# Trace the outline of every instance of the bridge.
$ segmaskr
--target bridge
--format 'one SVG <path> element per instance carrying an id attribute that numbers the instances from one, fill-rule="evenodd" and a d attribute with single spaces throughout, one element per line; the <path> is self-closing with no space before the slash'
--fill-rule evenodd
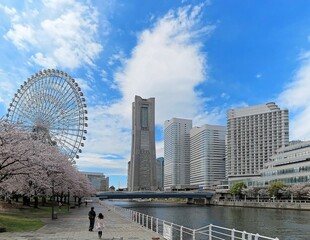
<path id="1" fill-rule="evenodd" d="M 161 192 L 157 191 L 151 192 L 125 192 L 122 191 L 118 192 L 107 192 L 95 194 L 97 198 L 98 196 L 100 200 L 109 199 L 134 199 L 155 198 L 178 198 L 197 199 L 205 199 L 210 200 L 214 194 L 213 192 L 184 192 L 180 191 L 168 192 Z"/>

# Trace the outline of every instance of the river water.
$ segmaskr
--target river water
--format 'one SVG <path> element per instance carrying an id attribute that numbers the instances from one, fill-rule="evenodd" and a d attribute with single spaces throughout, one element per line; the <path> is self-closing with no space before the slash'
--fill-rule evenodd
<path id="1" fill-rule="evenodd" d="M 125 208 L 129 208 L 133 210 L 190 228 L 196 229 L 211 224 L 217 225 L 228 228 L 235 228 L 236 230 L 245 231 L 271 237 L 277 237 L 281 240 L 310 240 L 310 211 L 272 209 L 254 208 L 231 207 L 221 206 L 210 206 L 192 205 L 172 203 L 140 202 L 111 201 L 112 204 Z"/>

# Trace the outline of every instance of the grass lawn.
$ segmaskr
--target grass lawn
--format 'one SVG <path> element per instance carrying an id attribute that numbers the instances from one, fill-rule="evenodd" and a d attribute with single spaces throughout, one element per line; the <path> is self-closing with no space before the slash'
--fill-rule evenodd
<path id="1" fill-rule="evenodd" d="M 28 207 L 22 206 L 22 203 L 16 203 L 8 204 L 0 200 L 0 228 L 5 228 L 7 232 L 17 232 L 30 231 L 34 231 L 44 226 L 46 224 L 42 220 L 42 218 L 51 218 L 51 206 L 47 206 L 45 207 L 39 206 L 39 208 L 35 208 L 32 206 Z M 58 216 L 69 213 L 68 212 L 64 205 L 61 210 L 57 208 L 59 207 L 55 207 L 55 212 L 57 212 Z"/>
<path id="2" fill-rule="evenodd" d="M 6 231 L 9 232 L 15 232 L 30 231 L 34 231 L 44 226 L 44 224 L 41 220 L 32 218 L 27 218 L 19 216 L 15 216 L 3 214 L 1 214 L 0 217 L 0 226 L 6 228 Z"/>

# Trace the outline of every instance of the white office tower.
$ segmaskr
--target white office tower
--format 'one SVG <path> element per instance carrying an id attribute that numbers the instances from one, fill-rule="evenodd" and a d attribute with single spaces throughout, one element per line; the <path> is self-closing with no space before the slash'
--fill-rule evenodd
<path id="1" fill-rule="evenodd" d="M 244 178 L 254 176 L 258 176 L 259 170 L 263 169 L 264 164 L 270 161 L 270 157 L 275 154 L 278 148 L 288 146 L 289 144 L 289 127 L 288 110 L 282 110 L 273 102 L 245 108 L 228 110 L 227 115 L 227 141 L 226 164 L 226 177 L 228 177 L 230 181 L 238 180 L 238 178 Z"/>
<path id="2" fill-rule="evenodd" d="M 165 161 L 164 180 L 164 189 L 168 190 L 181 185 L 190 185 L 190 131 L 192 127 L 192 120 L 182 119 L 177 118 L 173 118 L 164 122 L 164 157 Z"/>
<path id="3" fill-rule="evenodd" d="M 226 127 L 223 126 L 209 125 L 206 124 L 201 127 L 195 127 L 191 129 L 190 134 L 190 185 L 198 185 L 205 189 L 209 189 L 217 185 L 219 185 L 221 180 L 225 179 L 225 143 Z"/>

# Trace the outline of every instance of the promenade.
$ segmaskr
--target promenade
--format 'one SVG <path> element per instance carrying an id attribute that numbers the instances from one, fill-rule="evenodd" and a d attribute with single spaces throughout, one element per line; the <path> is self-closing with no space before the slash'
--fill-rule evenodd
<path id="1" fill-rule="evenodd" d="M 88 231 L 89 222 L 88 217 L 88 212 L 93 205 L 97 214 L 101 212 L 105 216 L 106 227 L 103 232 L 102 239 L 106 240 L 111 239 L 135 240 L 152 240 L 153 237 L 161 237 L 154 232 L 153 232 L 145 228 L 122 217 L 116 213 L 101 205 L 98 202 L 88 203 L 88 206 L 82 206 L 79 208 L 72 209 L 70 214 L 62 216 L 55 220 L 49 219 L 43 219 L 46 221 L 46 225 L 40 229 L 34 232 L 4 233 L 0 233 L 0 239 L 3 240 L 38 240 L 42 239 L 51 240 L 88 240 L 99 239 L 96 231 L 92 232 Z"/>

